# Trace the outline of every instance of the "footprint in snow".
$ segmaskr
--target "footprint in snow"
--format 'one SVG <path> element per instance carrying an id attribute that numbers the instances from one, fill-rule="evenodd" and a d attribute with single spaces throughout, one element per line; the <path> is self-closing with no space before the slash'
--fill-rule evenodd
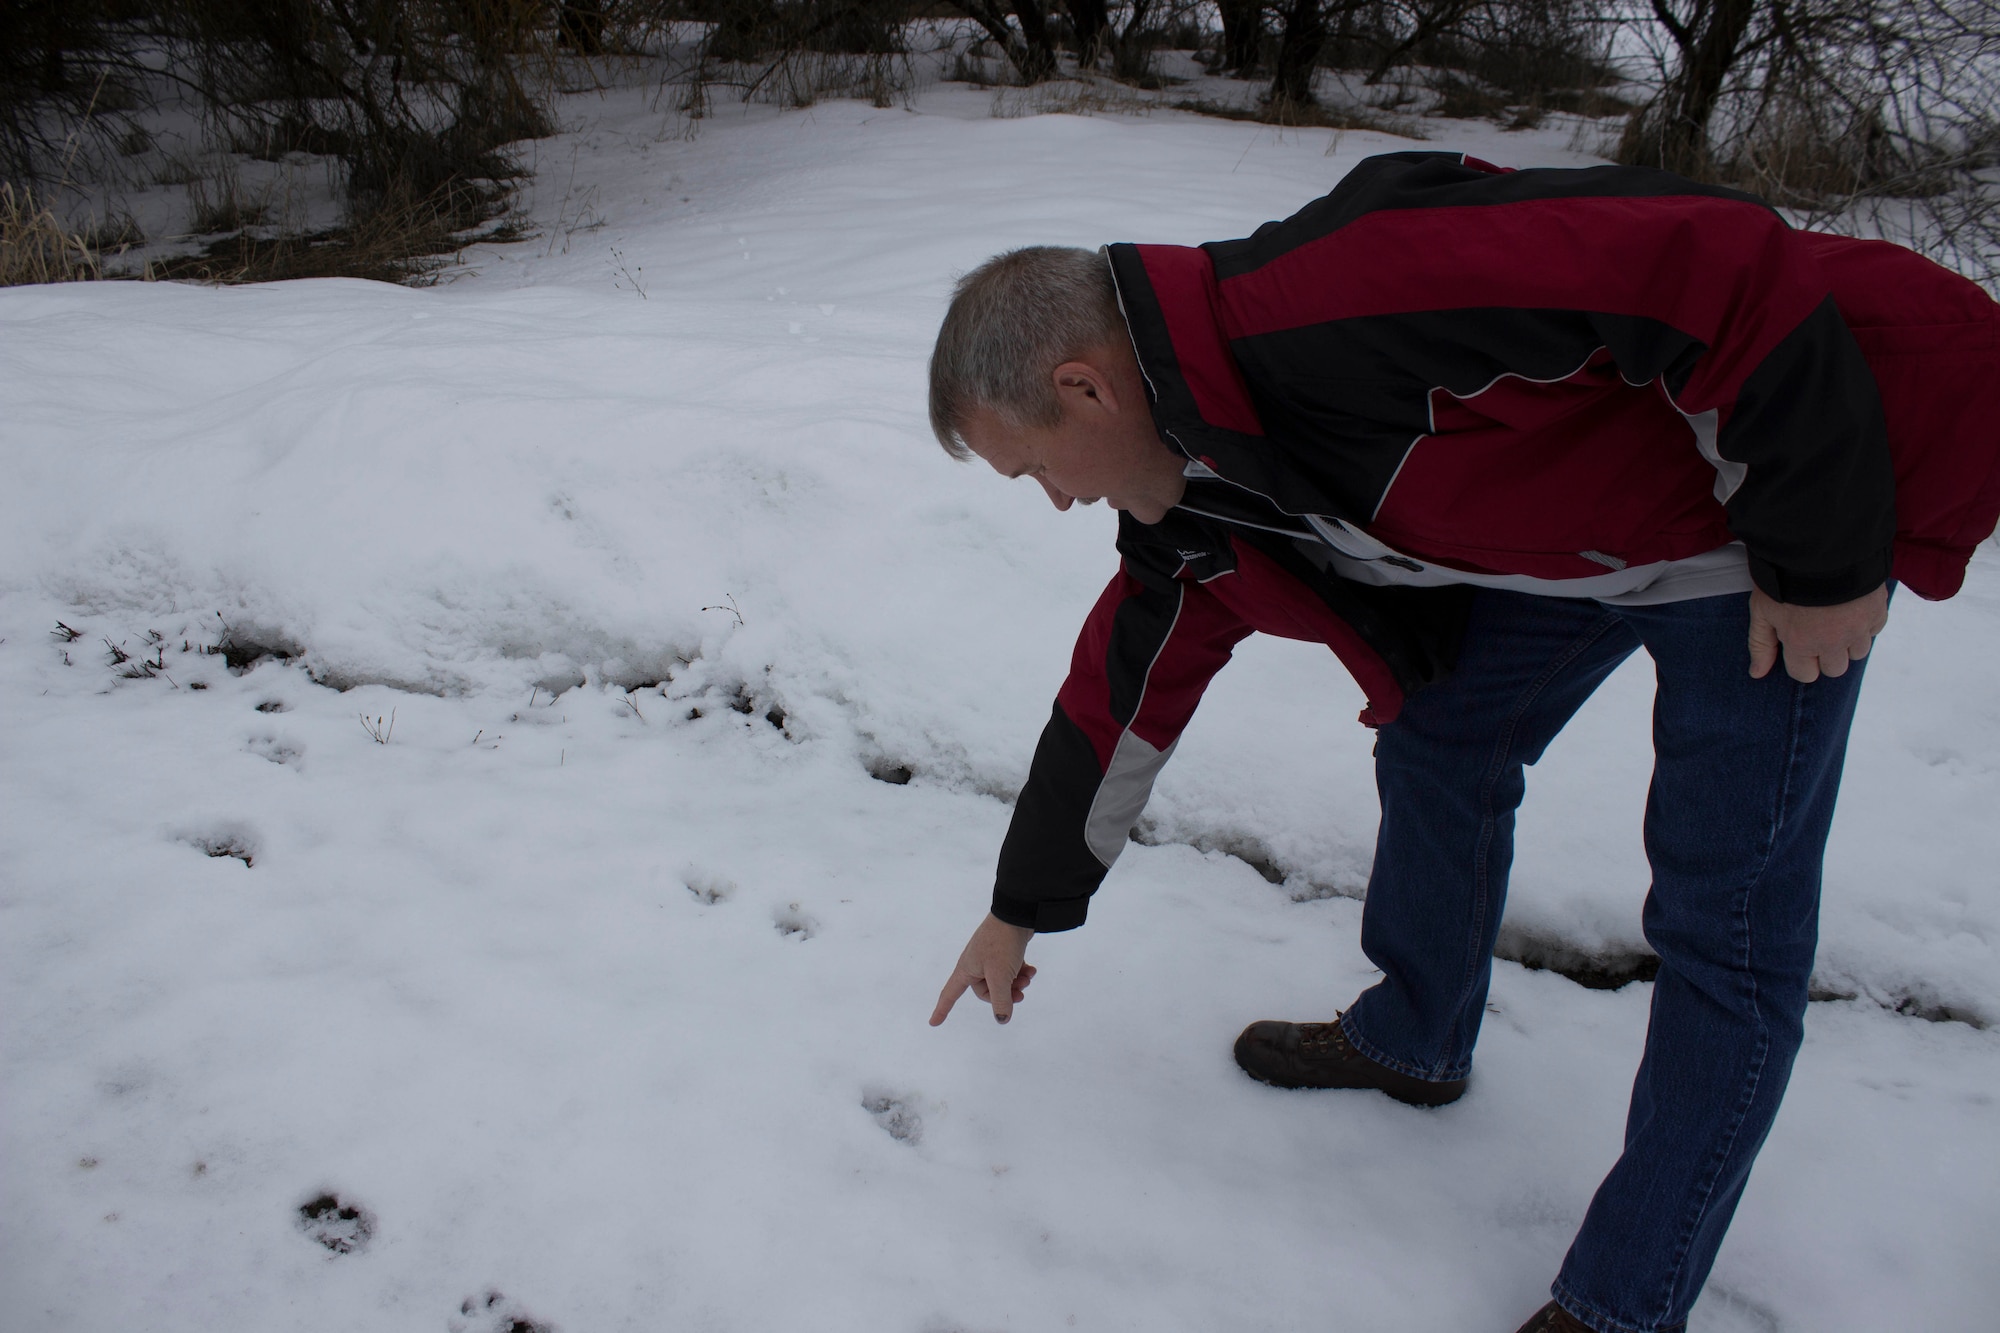
<path id="1" fill-rule="evenodd" d="M 285 765 L 296 764 L 303 756 L 303 744 L 293 741 L 281 739 L 274 735 L 265 734 L 251 736 L 246 743 L 246 750 L 276 764 Z"/>
<path id="2" fill-rule="evenodd" d="M 910 1094 L 897 1094 L 879 1090 L 870 1090 L 864 1094 L 861 1105 L 892 1139 L 913 1146 L 921 1142 L 923 1131 L 922 1118 L 916 1108 L 916 1098 Z"/>
<path id="3" fill-rule="evenodd" d="M 867 766 L 867 770 L 872 778 L 891 785 L 908 785 L 914 777 L 914 770 L 906 764 L 883 758 L 871 762 Z"/>
<path id="4" fill-rule="evenodd" d="M 329 1191 L 319 1193 L 300 1205 L 297 1211 L 297 1225 L 306 1236 L 336 1255 L 345 1255 L 365 1250 L 375 1230 L 376 1220 L 373 1212 L 360 1205 Z"/>
<path id="5" fill-rule="evenodd" d="M 254 867 L 260 852 L 260 838 L 245 824 L 230 822 L 197 829 L 185 830 L 176 835 L 177 840 L 192 846 L 212 858 L 232 858 L 240 860 L 247 867 Z"/>
<path id="6" fill-rule="evenodd" d="M 535 1318 L 517 1302 L 490 1288 L 483 1293 L 465 1298 L 459 1308 L 459 1313 L 448 1321 L 449 1333 L 556 1333 L 555 1326 Z"/>
<path id="7" fill-rule="evenodd" d="M 803 911 L 799 902 L 793 901 L 774 914 L 774 927 L 782 937 L 809 940 L 817 933 L 818 923 Z"/>
<path id="8" fill-rule="evenodd" d="M 683 877 L 684 887 L 704 906 L 713 906 L 730 898 L 736 891 L 736 884 L 726 878 L 702 870 L 688 870 Z"/>

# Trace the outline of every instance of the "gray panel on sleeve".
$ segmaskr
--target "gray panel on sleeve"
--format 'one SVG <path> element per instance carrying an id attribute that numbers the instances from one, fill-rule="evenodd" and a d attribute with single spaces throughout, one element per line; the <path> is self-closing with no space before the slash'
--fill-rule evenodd
<path id="1" fill-rule="evenodd" d="M 1107 869 L 1116 862 L 1149 798 L 1155 780 L 1179 741 L 1160 751 L 1128 729 L 1122 733 L 1096 793 L 1085 823 L 1085 844 Z"/>

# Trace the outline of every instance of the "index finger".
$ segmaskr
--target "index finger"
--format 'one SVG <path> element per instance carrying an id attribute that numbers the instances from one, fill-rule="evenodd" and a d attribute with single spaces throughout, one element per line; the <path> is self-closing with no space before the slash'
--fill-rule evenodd
<path id="1" fill-rule="evenodd" d="M 953 975 L 942 990 L 933 1013 L 929 1020 L 929 1025 L 937 1026 L 943 1023 L 957 1001 L 969 987 L 971 979 L 966 973 L 955 969 Z"/>

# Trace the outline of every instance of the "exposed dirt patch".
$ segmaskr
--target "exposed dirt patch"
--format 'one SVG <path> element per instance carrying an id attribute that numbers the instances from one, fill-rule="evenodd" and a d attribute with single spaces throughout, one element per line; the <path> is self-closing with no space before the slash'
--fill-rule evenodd
<path id="1" fill-rule="evenodd" d="M 1562 941 L 1503 929 L 1493 956 L 1533 970 L 1550 970 L 1592 990 L 1617 990 L 1635 981 L 1651 982 L 1659 971 L 1659 959 L 1653 952 L 1633 949 L 1614 949 L 1587 953 Z"/>

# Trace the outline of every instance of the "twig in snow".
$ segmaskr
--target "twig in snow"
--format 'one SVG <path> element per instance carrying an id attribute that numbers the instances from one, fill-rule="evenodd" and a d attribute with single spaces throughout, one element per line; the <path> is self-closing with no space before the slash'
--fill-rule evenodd
<path id="1" fill-rule="evenodd" d="M 727 611 L 734 615 L 739 626 L 744 626 L 746 622 L 732 594 L 726 594 L 727 606 L 719 605 L 704 606 L 700 609 L 704 612 L 713 611 Z"/>
<path id="2" fill-rule="evenodd" d="M 116 674 L 123 679 L 150 679 L 164 668 L 163 650 L 155 660 L 135 659 L 119 645 L 113 643 L 106 636 L 103 640 L 109 654 L 109 666 L 121 668 Z"/>
<path id="3" fill-rule="evenodd" d="M 375 742 L 382 745 L 388 745 L 392 736 L 397 711 L 393 708 L 384 727 L 384 718 L 378 716 L 371 721 L 364 713 L 359 715 L 360 723 Z"/>
<path id="4" fill-rule="evenodd" d="M 614 285 L 622 288 L 627 285 L 641 296 L 642 300 L 647 299 L 647 293 L 635 273 L 643 273 L 643 266 L 637 266 L 635 270 L 628 269 L 622 252 L 615 247 L 611 247 L 610 252 L 612 258 L 606 261 L 608 266 L 612 268 L 614 273 Z"/>
<path id="5" fill-rule="evenodd" d="M 51 636 L 57 638 L 63 643 L 73 642 L 82 636 L 81 632 L 58 619 L 55 630 L 50 631 Z"/>

